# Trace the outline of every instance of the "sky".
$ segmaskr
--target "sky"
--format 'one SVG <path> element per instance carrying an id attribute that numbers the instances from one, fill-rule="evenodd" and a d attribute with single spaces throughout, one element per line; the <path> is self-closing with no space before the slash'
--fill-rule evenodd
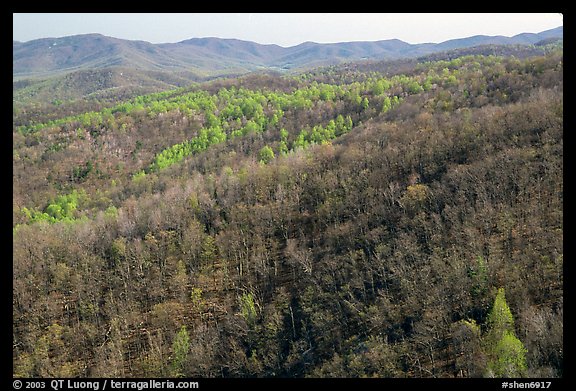
<path id="1" fill-rule="evenodd" d="M 210 37 L 233 38 L 265 44 L 275 44 L 286 47 L 292 46 L 308 41 L 323 43 L 358 41 L 376 41 L 396 38 L 412 44 L 419 43 L 437 43 L 452 39 L 478 35 L 497 35 L 512 36 L 523 32 L 536 33 L 563 25 L 563 16 L 559 13 L 503 13 L 499 14 L 473 13 L 418 14 L 382 13 L 200 13 L 193 14 L 147 13 L 140 14 L 87 13 L 13 13 L 13 39 L 24 42 L 40 38 L 53 38 L 79 34 L 98 33 L 116 38 L 147 41 L 153 43 L 171 43 L 193 38 Z"/>

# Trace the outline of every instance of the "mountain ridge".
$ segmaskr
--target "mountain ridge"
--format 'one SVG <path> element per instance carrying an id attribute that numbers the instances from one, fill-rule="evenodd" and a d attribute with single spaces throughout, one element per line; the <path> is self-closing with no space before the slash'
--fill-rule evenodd
<path id="1" fill-rule="evenodd" d="M 13 40 L 13 78 L 41 76 L 47 76 L 85 69 L 98 69 L 113 66 L 122 66 L 149 71 L 195 71 L 199 73 L 246 73 L 263 69 L 288 70 L 318 65 L 327 65 L 366 59 L 382 60 L 421 56 L 447 50 L 490 44 L 518 44 L 531 45 L 545 39 L 563 37 L 563 26 L 537 33 L 522 33 L 511 37 L 479 35 L 449 40 L 438 43 L 425 43 L 411 44 L 398 39 L 328 43 L 305 42 L 286 48 L 275 44 L 262 44 L 238 39 L 209 37 L 187 39 L 179 42 L 155 44 L 139 40 L 126 40 L 95 33 L 53 38 L 44 38 L 23 42 Z"/>

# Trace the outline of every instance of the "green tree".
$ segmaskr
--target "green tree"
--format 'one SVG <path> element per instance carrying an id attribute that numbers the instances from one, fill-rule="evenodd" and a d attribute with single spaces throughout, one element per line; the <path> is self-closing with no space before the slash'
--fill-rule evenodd
<path id="1" fill-rule="evenodd" d="M 256 305 L 254 297 L 252 293 L 244 293 L 240 298 L 241 313 L 244 318 L 249 325 L 251 325 L 255 322 L 257 318 L 257 314 Z"/>
<path id="2" fill-rule="evenodd" d="M 489 330 L 489 335 L 488 337 L 494 340 L 499 340 L 506 330 L 513 330 L 514 322 L 511 311 L 506 301 L 504 288 L 499 288 L 492 308 L 487 319 Z"/>
<path id="3" fill-rule="evenodd" d="M 278 150 L 281 155 L 287 154 L 289 151 L 286 141 L 282 140 L 279 143 Z"/>
<path id="4" fill-rule="evenodd" d="M 423 91 L 424 91 L 423 87 L 419 85 L 419 84 L 417 81 L 413 80 L 408 83 L 407 87 L 409 94 L 417 94 Z"/>
<path id="5" fill-rule="evenodd" d="M 202 316 L 205 306 L 206 303 L 202 297 L 203 292 L 202 289 L 194 287 L 191 291 L 190 298 L 192 306 L 194 312 Z"/>
<path id="6" fill-rule="evenodd" d="M 177 377 L 183 377 L 183 369 L 188 353 L 190 349 L 190 345 L 189 336 L 187 331 L 186 326 L 182 326 L 180 330 L 176 335 L 173 341 L 172 346 L 172 353 L 171 368 L 172 376 Z"/>
<path id="7" fill-rule="evenodd" d="M 385 79 L 380 79 L 374 83 L 372 87 L 372 91 L 374 95 L 380 95 L 390 88 L 390 83 Z"/>
<path id="8" fill-rule="evenodd" d="M 525 375 L 526 369 L 526 356 L 527 351 L 522 343 L 516 336 L 514 330 L 514 321 L 512 313 L 506 301 L 504 288 L 499 288 L 491 311 L 488 316 L 488 331 L 485 341 L 489 358 L 487 369 L 489 376 L 500 377 L 521 377 Z"/>
<path id="9" fill-rule="evenodd" d="M 259 152 L 259 162 L 266 164 L 268 163 L 275 158 L 275 155 L 271 147 L 270 147 L 266 145 Z"/>
<path id="10" fill-rule="evenodd" d="M 495 346 L 492 347 L 492 358 L 488 364 L 488 371 L 496 377 L 524 377 L 527 369 L 526 360 L 525 356 L 527 351 L 523 344 L 516 336 L 513 331 L 505 330 Z"/>
<path id="11" fill-rule="evenodd" d="M 304 149 L 308 147 L 309 143 L 309 133 L 306 129 L 302 129 L 295 140 L 294 141 L 292 145 L 292 149 L 295 150 L 299 148 Z"/>
<path id="12" fill-rule="evenodd" d="M 384 113 L 390 110 L 392 106 L 392 103 L 390 97 L 386 96 L 383 100 L 382 109 L 382 113 Z"/>

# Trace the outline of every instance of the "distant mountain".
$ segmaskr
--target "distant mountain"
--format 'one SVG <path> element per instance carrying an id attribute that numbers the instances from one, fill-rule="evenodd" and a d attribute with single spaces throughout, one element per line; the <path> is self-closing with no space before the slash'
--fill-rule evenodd
<path id="1" fill-rule="evenodd" d="M 194 38 L 176 43 L 154 44 L 142 41 L 123 40 L 96 34 L 79 35 L 60 38 L 47 38 L 24 42 L 13 41 L 13 75 L 15 79 L 34 76 L 49 76 L 81 70 L 100 69 L 118 66 L 147 71 L 189 71 L 201 76 L 211 76 L 223 74 L 239 74 L 264 69 L 286 70 L 367 59 L 379 60 L 421 56 L 444 51 L 482 45 L 507 45 L 514 44 L 531 45 L 543 40 L 563 37 L 563 26 L 536 34 L 525 33 L 510 37 L 480 35 L 437 43 L 411 44 L 395 39 L 370 42 L 348 42 L 325 44 L 307 42 L 287 48 L 276 45 L 266 45 L 234 39 L 206 38 Z"/>
<path id="2" fill-rule="evenodd" d="M 158 46 L 147 42 L 123 40 L 96 34 L 87 34 L 58 38 L 52 38 L 40 39 L 13 45 L 13 75 L 51 74 L 66 71 L 72 71 L 82 69 L 95 69 L 113 66 L 125 66 L 145 70 L 163 70 L 171 68 L 181 70 L 189 64 L 176 62 Z"/>
<path id="3" fill-rule="evenodd" d="M 435 51 L 441 51 L 483 45 L 513 45 L 515 44 L 530 45 L 534 44 L 546 38 L 563 38 L 563 27 L 561 26 L 556 28 L 539 33 L 522 33 L 512 37 L 498 36 L 489 36 L 479 35 L 465 38 L 449 40 L 435 45 Z"/>

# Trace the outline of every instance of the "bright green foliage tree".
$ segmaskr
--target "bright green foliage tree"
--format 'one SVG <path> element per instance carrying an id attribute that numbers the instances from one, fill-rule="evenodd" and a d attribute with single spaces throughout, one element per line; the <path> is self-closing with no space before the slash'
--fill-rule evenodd
<path id="1" fill-rule="evenodd" d="M 46 221 L 53 223 L 60 221 L 73 221 L 75 218 L 74 214 L 77 209 L 79 203 L 85 200 L 86 196 L 83 190 L 79 192 L 74 189 L 70 194 L 60 195 L 49 204 L 46 207 L 43 212 L 35 210 L 31 210 L 25 207 L 22 208 L 22 213 L 28 218 L 30 223 L 41 221 Z"/>
<path id="2" fill-rule="evenodd" d="M 227 141 L 227 136 L 219 125 L 214 127 L 201 129 L 197 137 L 191 139 L 191 140 L 176 144 L 169 147 L 157 154 L 153 162 L 150 166 L 150 171 L 159 171 L 181 161 L 189 155 L 200 152 L 212 145 Z"/>
<path id="3" fill-rule="evenodd" d="M 146 172 L 143 170 L 139 170 L 132 176 L 132 180 L 136 182 L 140 181 L 141 180 L 146 176 Z"/>
<path id="4" fill-rule="evenodd" d="M 303 149 L 308 147 L 309 143 L 308 139 L 309 133 L 306 129 L 302 129 L 293 143 L 292 148 L 294 150 L 301 148 Z"/>
<path id="5" fill-rule="evenodd" d="M 260 130 L 260 126 L 253 120 L 248 120 L 246 124 L 243 129 L 243 135 L 247 135 L 251 133 L 258 133 Z"/>
<path id="6" fill-rule="evenodd" d="M 409 94 L 417 94 L 422 92 L 423 91 L 425 90 L 423 88 L 417 81 L 413 80 L 408 83 L 407 88 Z"/>
<path id="7" fill-rule="evenodd" d="M 514 326 L 514 320 L 510 309 L 506 301 L 504 288 L 499 288 L 491 311 L 488 316 L 488 325 L 491 335 L 495 339 L 499 339 L 506 330 L 512 330 Z"/>
<path id="8" fill-rule="evenodd" d="M 351 130 L 352 130 L 353 124 L 352 120 L 350 115 L 348 115 L 345 120 L 345 128 L 347 132 Z"/>
<path id="9" fill-rule="evenodd" d="M 280 139 L 278 150 L 280 154 L 284 154 L 288 153 L 289 149 L 288 148 L 288 138 L 289 134 L 287 130 L 283 128 L 280 131 L 280 135 L 281 141 Z"/>
<path id="10" fill-rule="evenodd" d="M 390 110 L 392 106 L 392 103 L 390 97 L 386 96 L 383 100 L 382 109 L 382 113 L 384 113 Z"/>
<path id="11" fill-rule="evenodd" d="M 514 330 L 514 320 L 510 309 L 506 302 L 504 288 L 499 288 L 493 307 L 488 316 L 488 331 L 485 341 L 489 358 L 488 367 L 489 375 L 497 377 L 520 377 L 524 376 L 527 368 L 525 355 L 527 351 L 522 343 L 516 336 Z"/>
<path id="12" fill-rule="evenodd" d="M 255 322 L 257 315 L 255 301 L 254 296 L 250 293 L 245 293 L 240 297 L 240 301 L 241 313 L 247 323 L 251 325 Z"/>
<path id="13" fill-rule="evenodd" d="M 220 126 L 220 122 L 219 120 L 213 113 L 209 112 L 205 114 L 205 127 L 210 128 Z"/>
<path id="14" fill-rule="evenodd" d="M 377 81 L 372 85 L 372 91 L 374 95 L 380 95 L 390 88 L 390 83 L 385 79 L 381 79 Z"/>
<path id="15" fill-rule="evenodd" d="M 275 157 L 274 150 L 273 152 L 272 148 L 266 145 L 259 152 L 259 162 L 266 164 L 273 160 Z"/>
<path id="16" fill-rule="evenodd" d="M 182 326 L 180 330 L 176 335 L 173 341 L 172 346 L 172 357 L 170 369 L 173 377 L 183 377 L 183 369 L 188 353 L 190 349 L 190 345 L 189 336 L 187 331 L 186 326 Z"/>
<path id="17" fill-rule="evenodd" d="M 523 344 L 516 336 L 513 331 L 505 330 L 496 344 L 492 349 L 493 358 L 488 362 L 488 370 L 496 377 L 522 377 L 525 375 L 527 367 L 525 354 L 526 356 L 527 351 Z"/>
<path id="18" fill-rule="evenodd" d="M 425 80 L 423 85 L 422 86 L 424 90 L 425 91 L 430 91 L 432 88 L 432 80 L 430 76 L 428 76 Z"/>
<path id="19" fill-rule="evenodd" d="M 278 111 L 274 113 L 268 122 L 268 126 L 271 127 L 272 127 L 276 126 L 282 117 L 283 115 L 283 111 L 280 109 L 278 109 Z"/>
<path id="20" fill-rule="evenodd" d="M 286 141 L 283 140 L 279 142 L 278 150 L 280 154 L 287 154 L 289 151 Z"/>

